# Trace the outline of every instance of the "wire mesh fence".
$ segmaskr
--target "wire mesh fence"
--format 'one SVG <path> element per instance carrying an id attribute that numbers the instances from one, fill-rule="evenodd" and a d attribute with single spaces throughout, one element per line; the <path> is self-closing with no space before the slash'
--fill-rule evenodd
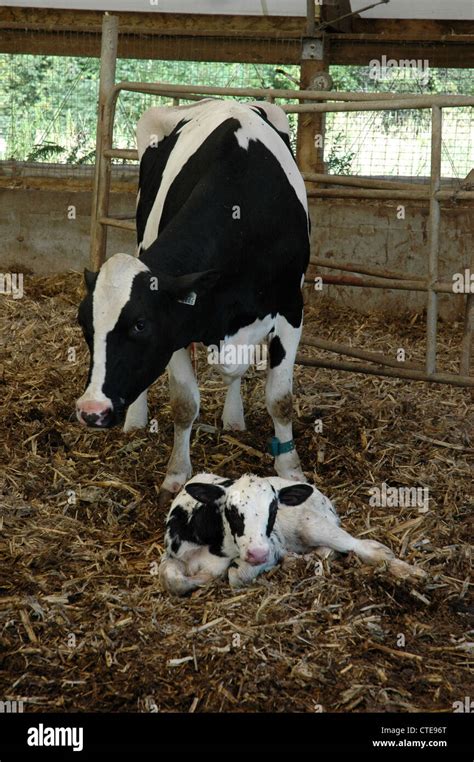
<path id="1" fill-rule="evenodd" d="M 329 173 L 342 174 L 385 176 L 425 177 L 430 174 L 430 114 L 428 110 L 415 109 L 399 111 L 332 113 L 327 115 L 326 122 L 324 159 Z M 474 95 L 474 73 L 472 69 L 433 69 L 424 72 L 424 82 L 413 72 L 402 71 L 383 80 L 372 79 L 369 67 L 346 67 L 334 66 L 331 70 L 335 89 L 347 89 L 365 92 L 428 93 L 459 95 Z M 443 108 L 442 177 L 464 178 L 474 166 L 474 110 L 469 107 Z"/>
<path id="2" fill-rule="evenodd" d="M 54 174 L 55 166 L 93 164 L 95 155 L 96 115 L 100 64 L 98 56 L 100 41 L 96 35 L 68 31 L 59 33 L 71 54 L 67 56 L 34 54 L 39 48 L 40 32 L 18 31 L 15 49 L 28 52 L 0 54 L 0 161 L 43 162 L 45 174 Z M 238 56 L 235 38 L 215 37 L 205 43 L 195 37 L 175 38 L 153 35 L 120 34 L 116 79 L 121 80 L 221 86 L 293 89 L 299 85 L 299 66 L 289 63 L 301 41 L 293 39 L 260 40 L 257 47 L 261 63 L 242 63 L 231 59 Z M 430 125 L 428 112 L 422 110 L 373 112 L 331 113 L 325 117 L 324 159 L 326 171 L 333 174 L 421 177 L 429 175 L 430 151 Z M 427 92 L 474 95 L 474 69 L 432 69 L 417 76 L 407 71 L 391 72 L 384 78 L 375 79 L 369 67 L 332 66 L 330 70 L 336 90 L 371 92 Z M 473 108 L 444 109 L 442 171 L 444 177 L 464 178 L 474 165 L 474 117 Z M 136 93 L 122 93 L 118 101 L 115 137 L 117 147 L 134 146 L 135 126 L 141 114 L 150 106 L 171 104 L 170 98 Z M 296 115 L 290 115 L 293 143 L 296 138 Z"/>

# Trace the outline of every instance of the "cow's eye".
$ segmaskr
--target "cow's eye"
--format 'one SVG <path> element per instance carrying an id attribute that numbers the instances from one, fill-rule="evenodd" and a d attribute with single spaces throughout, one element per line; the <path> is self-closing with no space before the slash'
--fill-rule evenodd
<path id="1" fill-rule="evenodd" d="M 134 333 L 139 333 L 141 332 L 145 329 L 146 323 L 144 319 L 140 319 L 135 322 L 133 329 Z"/>

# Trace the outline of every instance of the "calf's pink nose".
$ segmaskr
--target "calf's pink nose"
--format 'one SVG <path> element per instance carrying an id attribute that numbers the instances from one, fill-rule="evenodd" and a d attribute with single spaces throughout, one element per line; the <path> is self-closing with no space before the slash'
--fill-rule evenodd
<path id="1" fill-rule="evenodd" d="M 247 551 L 246 561 L 252 565 L 259 565 L 265 563 L 268 559 L 269 554 L 268 549 L 264 548 L 254 548 Z"/>

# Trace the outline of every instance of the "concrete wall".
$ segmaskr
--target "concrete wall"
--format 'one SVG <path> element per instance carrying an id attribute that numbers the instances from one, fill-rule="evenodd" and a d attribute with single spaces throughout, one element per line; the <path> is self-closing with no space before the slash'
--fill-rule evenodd
<path id="1" fill-rule="evenodd" d="M 31 177 L 8 181 L 0 176 L 0 229 L 2 245 L 0 249 L 0 272 L 31 272 L 42 274 L 72 270 L 81 271 L 88 263 L 92 168 L 82 168 L 80 176 L 70 170 L 67 179 L 63 173 L 48 181 L 47 186 Z M 428 207 L 418 202 L 406 202 L 404 221 L 397 219 L 397 203 L 370 200 L 318 199 L 311 202 L 312 234 L 312 252 L 322 257 L 342 261 L 363 263 L 423 275 L 427 268 Z M 474 249 L 474 217 L 472 204 L 444 204 L 442 212 L 440 276 L 449 281 L 452 274 L 470 266 L 471 253 Z M 421 311 L 426 303 L 426 294 L 325 285 L 322 293 L 359 311 L 381 310 L 397 314 L 404 310 Z M 114 175 L 115 192 L 111 194 L 111 213 L 133 212 L 135 204 L 136 169 L 132 167 L 118 168 Z M 121 251 L 133 253 L 135 248 L 135 236 L 129 232 L 109 229 L 109 253 Z M 448 320 L 462 315 L 463 297 L 444 295 L 440 299 L 440 314 Z M 67 219 L 70 206 L 75 206 L 76 219 Z"/>
<path id="2" fill-rule="evenodd" d="M 2 244 L 0 251 L 0 272 L 30 272 L 42 274 L 72 270 L 80 271 L 88 265 L 93 166 L 70 169 L 56 166 L 50 167 L 45 178 L 45 169 L 24 166 L 17 170 L 14 166 L 3 165 L 0 170 L 0 232 Z M 113 174 L 113 191 L 111 195 L 111 214 L 134 213 L 138 175 L 136 167 L 117 167 Z M 134 233 L 108 228 L 108 252 L 124 251 L 134 253 L 136 242 Z M 71 207 L 74 207 L 75 218 L 71 218 Z"/>
<path id="3" fill-rule="evenodd" d="M 414 275 L 426 275 L 428 267 L 428 205 L 415 201 L 405 202 L 405 219 L 397 219 L 398 202 L 338 199 L 315 199 L 311 205 L 312 233 L 312 253 L 322 258 L 368 265 L 394 271 L 405 271 Z M 469 268 L 474 247 L 474 206 L 467 203 L 450 203 L 443 204 L 441 215 L 439 275 L 441 280 L 451 282 L 452 274 Z M 377 309 L 396 314 L 405 311 L 421 311 L 426 304 L 426 293 L 327 285 L 322 291 L 338 302 L 362 311 Z M 444 295 L 439 297 L 440 315 L 446 319 L 462 316 L 464 296 Z M 321 268 L 321 273 L 339 274 L 339 271 Z"/>

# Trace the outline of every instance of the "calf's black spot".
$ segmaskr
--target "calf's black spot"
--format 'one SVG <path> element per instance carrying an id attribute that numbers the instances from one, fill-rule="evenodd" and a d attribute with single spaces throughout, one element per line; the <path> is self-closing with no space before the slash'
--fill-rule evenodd
<path id="1" fill-rule="evenodd" d="M 218 506 L 211 504 L 197 506 L 191 513 L 180 506 L 175 507 L 168 518 L 167 527 L 171 541 L 171 550 L 176 554 L 182 542 L 186 541 L 209 547 L 209 551 L 215 555 L 222 556 L 222 548 L 224 533 L 222 518 Z"/>
<path id="2" fill-rule="evenodd" d="M 245 528 L 243 515 L 239 511 L 237 507 L 233 505 L 225 506 L 225 515 L 229 525 L 232 534 L 234 538 L 237 536 L 241 537 L 244 533 L 244 528 Z"/>
<path id="3" fill-rule="evenodd" d="M 278 499 L 275 497 L 272 501 L 269 507 L 269 516 L 267 524 L 266 533 L 267 537 L 271 537 L 270 536 L 273 530 L 277 514 L 278 508 Z"/>

